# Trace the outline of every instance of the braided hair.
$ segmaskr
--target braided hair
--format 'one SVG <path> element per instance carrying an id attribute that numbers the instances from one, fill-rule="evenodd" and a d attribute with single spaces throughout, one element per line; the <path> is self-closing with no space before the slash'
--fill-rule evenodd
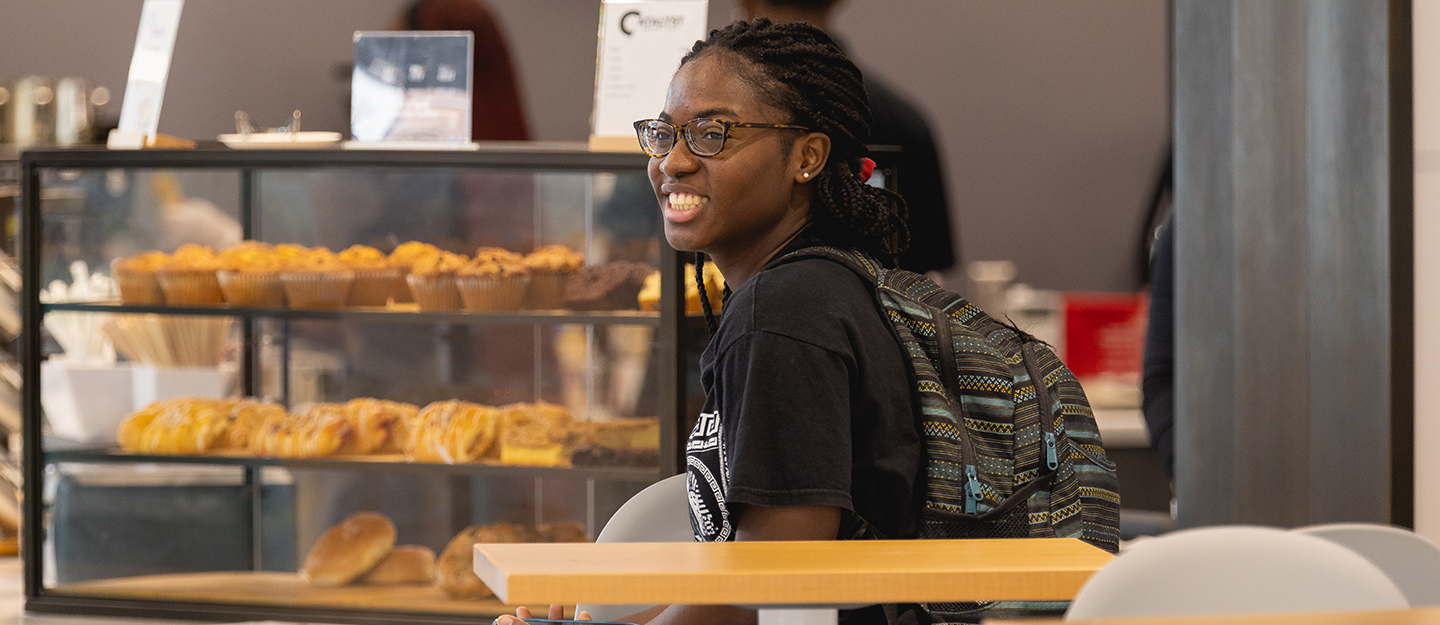
<path id="1" fill-rule="evenodd" d="M 748 22 L 735 22 L 724 28 L 712 31 L 707 39 L 697 42 L 681 61 L 681 66 L 708 54 L 728 53 L 749 63 L 733 63 L 733 69 L 752 86 L 760 102 L 793 115 L 790 122 L 827 135 L 832 145 L 827 161 L 814 180 L 813 227 L 818 237 L 833 245 L 857 248 L 882 259 L 891 261 L 908 247 L 907 209 L 902 198 L 894 192 L 867 185 L 861 180 L 862 162 L 866 157 L 872 119 L 862 74 L 830 35 L 806 23 L 775 24 L 764 17 Z M 697 252 L 696 277 L 702 307 L 712 334 L 717 326 L 702 283 L 704 255 Z"/>

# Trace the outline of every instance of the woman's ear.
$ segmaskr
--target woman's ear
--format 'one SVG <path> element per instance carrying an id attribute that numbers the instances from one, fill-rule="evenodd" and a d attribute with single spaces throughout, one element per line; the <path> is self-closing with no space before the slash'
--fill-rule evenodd
<path id="1" fill-rule="evenodd" d="M 795 142 L 792 152 L 792 167 L 794 179 L 798 183 L 805 183 L 815 179 L 827 162 L 831 145 L 830 138 L 823 133 L 811 132 Z"/>

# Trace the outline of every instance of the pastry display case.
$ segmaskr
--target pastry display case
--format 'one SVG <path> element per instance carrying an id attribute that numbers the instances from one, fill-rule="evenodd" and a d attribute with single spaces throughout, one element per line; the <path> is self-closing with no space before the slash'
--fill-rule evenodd
<path id="1" fill-rule="evenodd" d="M 687 386 L 683 260 L 664 241 L 643 155 L 594 153 L 566 144 L 498 144 L 475 151 L 273 150 L 33 150 L 21 155 L 22 385 L 25 484 L 22 540 L 28 611 L 215 620 L 474 623 L 508 611 L 470 572 L 470 543 L 592 540 L 620 504 L 646 485 L 679 471 Z"/>

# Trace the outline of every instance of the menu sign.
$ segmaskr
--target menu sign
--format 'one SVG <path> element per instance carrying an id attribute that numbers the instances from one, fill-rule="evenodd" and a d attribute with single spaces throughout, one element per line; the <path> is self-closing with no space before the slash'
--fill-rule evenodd
<path id="1" fill-rule="evenodd" d="M 159 117 L 184 0 L 145 0 L 141 13 L 139 27 L 122 104 L 117 133 L 112 134 L 109 141 L 112 148 L 140 148 L 157 134 Z"/>
<path id="2" fill-rule="evenodd" d="M 669 83 L 682 58 L 698 40 L 706 37 L 708 0 L 606 0 L 602 3 L 598 49 L 595 106 L 592 123 L 592 147 L 638 150 L 632 123 L 637 120 L 656 117 L 663 107 Z"/>

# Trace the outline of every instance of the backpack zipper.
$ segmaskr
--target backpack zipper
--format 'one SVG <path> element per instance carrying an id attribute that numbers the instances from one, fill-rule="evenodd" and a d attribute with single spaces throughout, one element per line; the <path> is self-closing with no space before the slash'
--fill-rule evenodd
<path id="1" fill-rule="evenodd" d="M 1036 391 L 1036 396 L 1040 412 L 1041 427 L 1046 453 L 1046 467 L 1051 472 L 1057 471 L 1059 462 L 1058 458 L 1057 439 L 1054 429 L 1054 422 L 1053 405 L 1050 399 L 1048 388 L 1035 363 L 1034 342 L 1024 342 L 1021 347 L 1023 363 Z"/>
<path id="2" fill-rule="evenodd" d="M 976 466 L 972 464 L 966 464 L 966 473 L 967 481 L 965 487 L 965 512 L 968 514 L 976 514 L 978 503 L 982 496 L 982 490 L 978 478 Z"/>
<path id="3" fill-rule="evenodd" d="M 955 352 L 950 325 L 952 320 L 946 313 L 936 307 L 927 307 L 935 322 L 937 343 L 942 375 L 944 379 L 944 388 L 954 416 L 959 421 L 957 429 L 961 439 L 962 459 L 965 465 L 966 483 L 964 489 L 966 514 L 975 514 L 983 494 L 977 471 L 974 449 L 968 432 L 963 404 L 959 399 L 958 387 L 958 369 L 955 359 Z"/>

